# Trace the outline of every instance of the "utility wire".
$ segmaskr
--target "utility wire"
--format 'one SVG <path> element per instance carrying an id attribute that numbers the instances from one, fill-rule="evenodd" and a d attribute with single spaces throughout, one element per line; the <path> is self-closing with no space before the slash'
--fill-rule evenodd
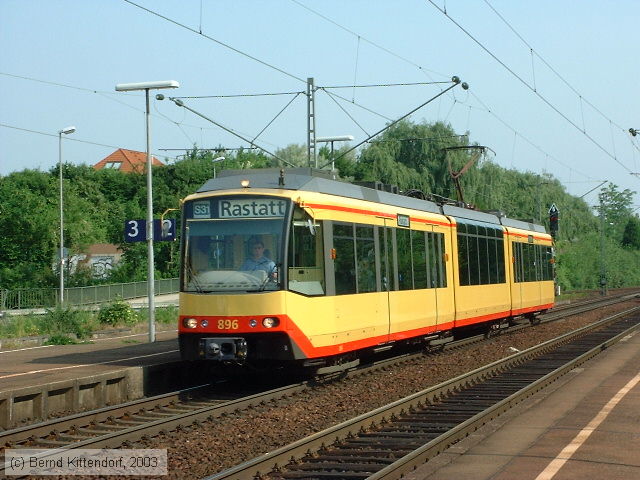
<path id="1" fill-rule="evenodd" d="M 249 97 L 272 96 L 297 95 L 297 94 L 306 93 L 302 91 L 295 92 L 287 92 L 257 93 L 241 94 L 219 95 L 211 95 L 189 96 L 177 96 L 173 98 L 186 99 L 196 99 L 219 98 L 228 98 Z"/>
<path id="2" fill-rule="evenodd" d="M 617 124 L 612 120 L 593 104 L 582 96 L 582 94 L 575 88 L 552 66 L 534 49 L 496 9 L 490 4 L 488 0 L 484 0 L 485 2 L 490 8 L 505 24 L 509 28 L 530 50 L 531 54 L 537 57 L 571 90 L 580 98 L 581 102 L 583 101 L 593 108 L 598 113 L 604 118 L 626 133 L 626 129 Z"/>
<path id="3" fill-rule="evenodd" d="M 630 173 L 632 172 L 628 167 L 618 160 L 616 156 L 611 154 L 608 150 L 599 143 L 590 135 L 585 132 L 573 121 L 546 98 L 537 91 L 525 80 L 487 48 L 467 30 L 455 20 L 451 17 L 432 0 L 426 0 L 430 3 L 439 11 L 443 14 L 475 43 L 501 65 L 518 80 L 529 89 L 554 111 L 583 134 L 604 153 Z"/>
<path id="4" fill-rule="evenodd" d="M 377 84 L 355 85 L 324 86 L 321 88 L 328 89 L 354 88 L 364 88 L 381 87 L 404 86 L 430 85 L 441 84 L 451 84 L 450 80 L 446 81 L 419 82 L 407 83 L 399 83 Z"/>
<path id="5" fill-rule="evenodd" d="M 210 122 L 231 134 L 247 142 L 252 146 L 256 147 L 278 160 L 290 166 L 295 167 L 293 164 L 283 159 L 277 155 L 269 151 L 264 148 L 241 135 L 229 128 L 219 123 L 199 112 L 186 105 L 180 99 L 172 97 L 166 97 L 172 101 L 178 106 L 186 109 L 198 116 Z"/>
<path id="6" fill-rule="evenodd" d="M 36 134 L 46 136 L 54 137 L 58 137 L 58 133 L 51 133 L 18 127 L 11 125 L 0 123 L 0 127 L 2 127 L 16 130 Z M 67 141 L 80 143 L 97 146 L 118 149 L 122 148 L 122 146 L 117 146 L 82 140 L 70 136 L 65 138 L 65 143 Z"/>
<path id="7" fill-rule="evenodd" d="M 329 97 L 332 101 L 334 101 L 339 108 L 365 133 L 365 135 L 369 136 L 369 134 L 360 124 L 360 123 L 356 121 L 354 117 L 333 97 L 333 94 L 324 89 L 322 89 Z"/>
<path id="8" fill-rule="evenodd" d="M 461 84 L 459 78 L 455 77 L 452 80 L 453 84 L 417 107 L 416 107 L 404 115 L 393 121 L 375 133 L 346 151 L 336 158 L 327 163 L 320 168 L 324 168 L 334 161 L 343 157 L 349 153 L 391 127 L 414 113 L 418 110 L 425 106 L 454 88 L 458 85 L 460 85 L 465 89 L 469 88 L 465 82 Z"/>
<path id="9" fill-rule="evenodd" d="M 297 99 L 299 95 L 303 93 L 304 92 L 298 92 L 276 115 L 272 120 L 268 122 L 266 126 L 252 139 L 252 142 L 256 140 L 277 118 Z"/>
<path id="10" fill-rule="evenodd" d="M 431 78 L 426 72 L 438 73 L 427 69 L 416 63 L 382 46 L 351 30 L 314 10 L 303 4 L 297 0 L 290 0 L 294 3 L 314 14 L 337 27 L 361 40 L 365 41 L 377 48 L 415 67 Z M 476 95 L 472 93 L 477 100 L 483 105 L 486 110 L 508 128 L 525 140 L 532 146 L 568 169 L 574 171 L 572 168 L 561 162 L 554 157 L 547 154 L 538 146 L 521 134 L 510 125 L 499 117 L 481 101 Z M 343 97 L 337 97 L 348 102 L 349 100 Z M 325 89 L 333 87 L 324 87 L 325 93 L 330 93 Z M 445 15 L 447 15 L 445 6 Z M 390 121 L 392 119 L 385 118 Z M 348 89 L 348 86 L 343 87 Z"/>
<path id="11" fill-rule="evenodd" d="M 388 121 L 394 120 L 369 108 L 352 101 L 346 98 L 335 93 L 331 93 L 325 90 L 321 87 L 317 87 L 321 89 L 322 89 L 328 94 L 332 97 L 336 97 L 342 100 L 358 107 Z"/>
<path id="12" fill-rule="evenodd" d="M 449 76 L 441 73 L 426 69 L 418 64 L 384 47 L 351 30 L 314 10 L 297 0 L 291 0 L 291 1 L 315 15 L 319 17 L 352 35 L 387 53 L 388 54 L 401 60 L 415 67 L 424 73 L 427 77 L 431 76 L 427 73 L 433 73 L 442 77 L 447 77 Z"/>
<path id="13" fill-rule="evenodd" d="M 555 157 L 551 155 L 544 150 L 538 145 L 532 141 L 524 135 L 515 129 L 507 122 L 500 117 L 487 106 L 481 100 L 475 93 L 471 92 L 471 94 L 485 109 L 485 110 L 510 130 L 517 136 L 524 140 L 530 145 L 543 154 L 547 157 L 553 159 L 554 161 L 568 169 L 570 172 L 574 172 L 578 173 L 586 178 L 591 178 L 583 173 L 575 170 L 570 166 L 564 163 Z"/>
<path id="14" fill-rule="evenodd" d="M 195 29 L 154 11 L 137 4 L 130 0 L 122 0 L 131 5 L 136 7 L 184 29 L 201 36 L 211 41 L 232 51 L 285 75 L 306 84 L 306 80 L 301 78 L 282 69 L 257 58 L 232 46 L 205 34 Z"/>

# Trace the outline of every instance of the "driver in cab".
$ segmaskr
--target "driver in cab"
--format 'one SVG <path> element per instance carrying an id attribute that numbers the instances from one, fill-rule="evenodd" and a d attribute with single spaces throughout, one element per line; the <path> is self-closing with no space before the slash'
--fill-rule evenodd
<path id="1" fill-rule="evenodd" d="M 261 270 L 265 272 L 269 278 L 276 281 L 276 267 L 274 262 L 264 255 L 264 243 L 260 240 L 257 239 L 250 242 L 249 247 L 250 247 L 251 257 L 246 259 L 242 264 L 239 270 L 246 271 L 257 271 Z"/>

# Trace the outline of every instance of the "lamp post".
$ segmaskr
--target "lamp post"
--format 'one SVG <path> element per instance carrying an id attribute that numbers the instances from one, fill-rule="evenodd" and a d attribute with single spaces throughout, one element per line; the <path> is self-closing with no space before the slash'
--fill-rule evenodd
<path id="1" fill-rule="evenodd" d="M 167 81 L 163 81 L 117 84 L 115 88 L 116 91 L 145 91 L 146 107 L 146 112 L 145 117 L 146 121 L 147 191 L 147 214 L 146 235 L 148 250 L 148 271 L 147 275 L 148 291 L 149 327 L 149 341 L 154 342 L 156 337 L 155 332 L 155 297 L 153 238 L 153 205 L 152 182 L 152 162 L 150 138 L 150 119 L 149 96 L 149 90 L 173 88 L 179 87 L 179 83 L 173 79 Z"/>
<path id="2" fill-rule="evenodd" d="M 327 143 L 331 143 L 331 171 L 334 172 L 334 142 L 341 141 L 351 141 L 355 138 L 351 135 L 341 135 L 343 136 L 323 137 L 318 137 L 315 139 L 315 143 L 319 143 L 322 142 Z"/>
<path id="3" fill-rule="evenodd" d="M 216 172 L 215 163 L 221 162 L 225 160 L 227 158 L 223 156 L 220 156 L 212 160 L 213 165 L 214 163 L 213 170 L 213 178 L 216 178 Z"/>
<path id="4" fill-rule="evenodd" d="M 59 138 L 59 191 L 60 223 L 60 247 L 59 286 L 59 303 L 61 307 L 64 302 L 64 232 L 63 183 L 63 173 L 62 150 L 62 134 L 67 135 L 75 132 L 76 130 L 75 126 L 70 126 L 63 129 L 58 132 Z"/>

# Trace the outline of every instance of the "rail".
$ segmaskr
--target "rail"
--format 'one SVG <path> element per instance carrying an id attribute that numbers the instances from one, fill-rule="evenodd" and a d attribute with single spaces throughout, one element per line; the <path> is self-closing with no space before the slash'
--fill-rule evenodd
<path id="1" fill-rule="evenodd" d="M 294 478 L 366 478 L 378 480 L 396 480 L 468 435 L 485 423 L 503 413 L 517 403 L 548 385 L 572 369 L 591 358 L 639 327 L 638 318 L 625 320 L 623 318 L 639 311 L 636 307 L 523 351 L 380 408 L 219 473 L 209 476 L 205 480 L 249 480 L 266 477 L 275 479 Z M 466 408 L 471 403 L 479 404 L 472 408 Z"/>

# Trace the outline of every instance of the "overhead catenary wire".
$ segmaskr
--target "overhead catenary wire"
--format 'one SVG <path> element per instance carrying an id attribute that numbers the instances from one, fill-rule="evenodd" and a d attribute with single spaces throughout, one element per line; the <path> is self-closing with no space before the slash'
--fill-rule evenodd
<path id="1" fill-rule="evenodd" d="M 356 37 L 360 37 L 364 41 L 386 53 L 399 59 L 406 63 L 415 67 L 426 75 L 431 79 L 433 78 L 426 72 L 430 72 L 443 76 L 447 76 L 431 70 L 430 70 L 407 58 L 394 52 L 389 49 L 370 40 L 359 33 L 357 33 L 326 16 L 314 10 L 297 0 L 291 0 L 291 1 L 315 15 L 332 24 L 342 30 Z M 488 108 L 484 102 L 482 102 L 476 93 L 471 93 L 475 98 L 482 103 L 484 108 L 502 124 L 522 138 L 529 144 L 549 158 L 566 168 L 571 172 L 575 171 L 573 168 L 560 161 L 554 156 L 547 153 L 541 147 L 530 140 L 509 123 L 498 116 L 493 110 Z M 446 6 L 446 1 L 443 14 L 447 15 Z M 349 100 L 342 97 L 343 100 L 348 101 Z M 577 172 L 584 176 L 583 172 Z M 638 149 L 637 145 L 633 146 Z"/>
<path id="2" fill-rule="evenodd" d="M 427 69 L 418 64 L 367 38 L 351 30 L 328 17 L 309 7 L 297 0 L 290 0 L 294 3 L 306 10 L 330 23 L 346 32 L 361 39 L 362 40 L 378 49 L 415 67 L 422 72 L 428 77 L 431 78 L 429 72 L 448 79 L 448 75 Z"/>
<path id="3" fill-rule="evenodd" d="M 58 138 L 58 134 L 54 133 L 44 132 L 36 130 L 23 128 L 3 123 L 0 123 L 0 127 L 5 128 L 31 133 L 39 135 L 53 137 Z M 64 142 L 75 142 L 89 145 L 118 149 L 123 147 L 118 146 L 83 140 L 72 137 L 66 137 Z"/>
<path id="4" fill-rule="evenodd" d="M 142 6 L 130 0 L 122 0 L 125 2 L 140 9 L 158 17 L 166 21 L 205 38 L 219 45 L 265 66 L 289 77 L 304 83 L 307 84 L 306 80 L 269 63 L 217 39 L 205 34 L 200 31 L 152 10 Z"/>
<path id="5" fill-rule="evenodd" d="M 256 140 L 264 131 L 266 131 L 269 126 L 272 125 L 279 116 L 297 99 L 299 95 L 303 93 L 304 92 L 300 92 L 294 96 L 275 116 L 272 120 L 268 122 L 266 126 L 252 139 L 252 142 Z"/>
<path id="6" fill-rule="evenodd" d="M 582 94 L 572 85 L 544 58 L 540 55 L 518 31 L 491 5 L 488 0 L 483 0 L 489 7 L 503 22 L 530 50 L 532 57 L 534 55 L 540 59 L 549 70 L 555 74 L 563 83 L 579 97 L 582 103 L 583 100 L 605 119 L 620 129 L 624 131 L 626 130 L 616 123 L 601 111 L 601 110 L 588 100 L 584 98 Z"/>
<path id="7" fill-rule="evenodd" d="M 261 146 L 255 143 L 227 127 L 206 116 L 205 115 L 186 105 L 185 105 L 183 101 L 177 98 L 171 97 L 166 97 L 172 101 L 178 106 L 184 108 L 189 111 L 202 118 L 212 123 L 220 128 L 245 141 L 251 145 L 256 147 L 274 158 L 290 166 L 295 167 L 293 164 L 285 160 Z"/>
<path id="8" fill-rule="evenodd" d="M 622 163 L 593 137 L 584 131 L 572 120 L 555 105 L 538 91 L 536 90 L 524 79 L 474 36 L 465 28 L 432 0 L 426 0 L 435 8 L 442 13 L 457 27 L 475 43 L 511 74 L 515 78 L 542 100 L 548 106 L 565 120 L 579 131 L 604 153 L 629 172 L 632 170 Z"/>
<path id="9" fill-rule="evenodd" d="M 418 106 L 399 118 L 386 125 L 386 126 L 364 140 L 344 152 L 335 159 L 332 160 L 320 168 L 324 168 L 333 162 L 343 157 L 349 153 L 391 127 L 414 113 L 425 106 L 454 88 L 458 85 L 460 85 L 465 89 L 469 88 L 467 84 L 463 82 L 461 83 L 458 77 L 453 77 L 452 80 L 453 84 L 448 87 Z"/>
<path id="10" fill-rule="evenodd" d="M 569 171 L 578 173 L 586 178 L 591 178 L 583 173 L 574 169 L 570 166 L 551 155 L 542 148 L 520 132 L 512 127 L 509 123 L 504 120 L 494 112 L 485 104 L 482 101 L 479 97 L 472 92 L 471 91 L 471 95 L 484 107 L 486 111 L 514 133 L 514 135 L 519 137 L 526 141 L 530 145 L 537 150 L 549 158 L 553 159 L 557 163 L 563 166 L 569 170 Z"/>

